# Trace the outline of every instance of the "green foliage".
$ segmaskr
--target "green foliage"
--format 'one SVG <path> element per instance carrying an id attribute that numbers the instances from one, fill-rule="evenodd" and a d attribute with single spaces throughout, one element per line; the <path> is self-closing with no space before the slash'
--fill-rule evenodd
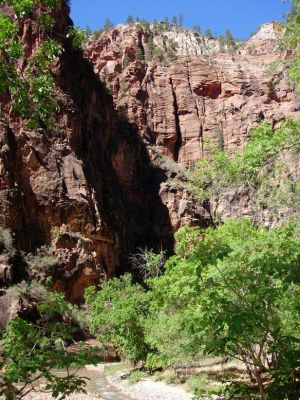
<path id="1" fill-rule="evenodd" d="M 129 15 L 126 20 L 126 23 L 130 25 L 133 25 L 134 23 L 134 19 L 132 15 Z"/>
<path id="2" fill-rule="evenodd" d="M 115 278 L 105 283 L 100 291 L 96 293 L 95 288 L 88 288 L 85 295 L 86 301 L 90 309 L 91 315 L 91 323 L 90 327 L 91 333 L 97 335 L 101 343 L 113 345 L 123 356 L 134 362 L 145 359 L 147 352 L 147 346 L 144 339 L 143 323 L 147 308 L 147 296 L 144 290 L 140 285 L 131 283 L 131 275 L 127 274 L 119 278 Z"/>
<path id="3" fill-rule="evenodd" d="M 144 280 L 150 277 L 159 277 L 162 273 L 163 266 L 166 260 L 165 252 L 163 251 L 156 253 L 152 250 L 144 249 L 146 250 L 139 249 L 139 252 L 130 256 L 129 259 L 131 262 L 133 269 L 136 269 Z"/>
<path id="4" fill-rule="evenodd" d="M 76 28 L 72 26 L 72 27 L 69 28 L 68 31 L 67 37 L 71 39 L 74 47 L 81 47 L 86 38 L 86 33 L 85 31 L 80 29 L 81 28 Z"/>
<path id="5" fill-rule="evenodd" d="M 164 60 L 164 53 L 163 49 L 159 48 L 160 47 L 155 46 L 153 52 L 152 51 L 153 60 L 161 62 Z"/>
<path id="6" fill-rule="evenodd" d="M 146 376 L 145 372 L 141 371 L 133 371 L 128 378 L 128 382 L 129 384 L 133 384 L 138 382 L 144 378 L 146 377 Z"/>
<path id="7" fill-rule="evenodd" d="M 58 109 L 58 105 L 54 97 L 54 80 L 49 71 L 49 67 L 56 57 L 60 56 L 63 50 L 61 45 L 56 40 L 50 39 L 42 41 L 40 48 L 35 51 L 32 58 L 26 66 L 25 70 L 20 73 L 18 63 L 20 66 L 23 55 L 23 45 L 19 36 L 19 19 L 15 19 L 11 16 L 2 14 L 0 17 L 0 49 L 2 50 L 0 60 L 0 95 L 7 91 L 11 94 L 13 108 L 14 112 L 28 121 L 28 126 L 33 129 L 37 128 L 41 126 L 47 128 L 51 126 L 52 120 L 54 115 Z M 60 2 L 55 0 L 45 0 L 41 2 L 44 8 L 35 14 L 36 8 L 40 7 L 40 2 L 33 0 L 8 0 L 1 3 L 4 5 L 11 5 L 16 15 L 20 17 L 31 14 L 44 31 L 51 31 L 54 25 L 54 21 L 50 13 L 60 5 Z"/>
<path id="8" fill-rule="evenodd" d="M 56 41 L 52 39 L 49 39 L 42 42 L 40 47 L 34 54 L 34 62 L 32 68 L 36 68 L 41 71 L 46 70 L 54 60 L 62 54 L 63 50 L 61 44 Z"/>
<path id="9" fill-rule="evenodd" d="M 242 150 L 238 150 L 231 156 L 221 150 L 211 150 L 211 156 L 207 158 L 199 160 L 190 174 L 193 190 L 201 199 L 206 199 L 219 194 L 226 189 L 235 185 L 243 183 L 250 185 L 260 186 L 264 190 L 266 189 L 274 171 L 274 168 L 270 168 L 279 157 L 287 150 L 293 154 L 299 154 L 300 146 L 299 138 L 300 130 L 300 122 L 291 119 L 287 119 L 282 122 L 280 127 L 274 130 L 270 124 L 264 122 L 259 125 L 253 130 L 249 141 Z M 266 192 L 263 200 L 267 199 Z M 274 197 L 274 193 L 268 195 Z"/>
<path id="10" fill-rule="evenodd" d="M 300 256 L 300 222 L 295 222 L 269 231 L 261 228 L 255 229 L 248 220 L 232 220 L 215 229 L 185 228 L 177 234 L 177 254 L 165 262 L 165 275 L 147 279 L 147 284 L 151 290 L 147 294 L 140 286 L 132 284 L 129 275 L 111 281 L 97 294 L 90 288 L 87 293 L 87 300 L 92 310 L 92 332 L 100 333 L 100 340 L 118 345 L 121 350 L 135 360 L 144 359 L 147 354 L 146 366 L 151 369 L 159 367 L 173 367 L 195 362 L 204 354 L 233 357 L 245 363 L 250 381 L 255 382 L 256 386 L 239 388 L 243 391 L 247 390 L 255 397 L 255 390 L 259 390 L 261 398 L 272 399 L 275 392 L 278 400 L 294 399 L 297 389 L 300 348 L 300 310 L 299 306 L 300 280 L 299 268 Z M 199 386 L 195 394 L 200 398 L 208 393 L 215 394 L 217 389 Z M 264 381 L 267 374 L 269 385 Z"/>
<path id="11" fill-rule="evenodd" d="M 204 36 L 208 38 L 209 39 L 213 39 L 213 35 L 211 30 L 212 29 L 208 28 L 204 31 Z"/>
<path id="12" fill-rule="evenodd" d="M 33 11 L 36 2 L 34 1 L 36 0 L 8 0 L 7 3 L 12 6 L 15 13 L 18 17 L 23 17 L 23 16 L 27 15 Z"/>
<path id="13" fill-rule="evenodd" d="M 63 341 L 72 339 L 74 329 L 63 322 L 54 322 L 53 316 L 65 313 L 67 304 L 62 300 L 61 295 L 53 295 L 52 302 L 40 306 L 41 318 L 37 323 L 30 323 L 18 318 L 10 322 L 7 328 L 2 334 L 0 343 L 2 351 L 0 362 L 0 394 L 7 399 L 20 399 L 34 389 L 35 384 L 42 378 L 46 381 L 46 390 L 50 390 L 54 398 L 64 399 L 70 394 L 76 392 L 85 392 L 84 387 L 87 379 L 77 376 L 76 372 L 71 372 L 70 367 L 80 368 L 88 363 L 96 364 L 98 360 L 93 349 L 88 349 L 79 344 L 78 350 L 74 352 L 68 352 Z M 52 371 L 56 368 L 66 370 L 66 376 L 61 378 Z"/>
<path id="14" fill-rule="evenodd" d="M 269 231 L 253 228 L 249 221 L 229 221 L 217 229 L 208 229 L 204 232 L 196 228 L 186 228 L 179 236 L 179 255 L 167 260 L 165 276 L 151 280 L 152 294 L 150 310 L 153 316 L 146 333 L 146 340 L 158 349 L 159 359 L 170 361 L 170 349 L 182 349 L 182 361 L 191 356 L 196 360 L 200 351 L 218 356 L 227 355 L 242 360 L 246 365 L 250 378 L 256 382 L 261 392 L 265 392 L 262 378 L 263 372 L 268 371 L 273 380 L 269 388 L 270 395 L 280 387 L 283 394 L 291 396 L 296 390 L 296 373 L 299 360 L 299 326 L 290 320 L 292 311 L 294 320 L 299 320 L 300 309 L 298 305 L 300 277 L 298 267 L 300 259 L 299 242 L 300 224 L 289 224 L 282 228 Z"/>
<path id="15" fill-rule="evenodd" d="M 10 46 L 12 42 L 12 38 L 16 38 L 15 37 L 17 33 L 17 26 L 9 17 L 4 15 L 0 15 L 0 47 L 3 51 L 7 46 Z"/>
<path id="16" fill-rule="evenodd" d="M 227 29 L 225 33 L 225 43 L 230 50 L 235 50 L 237 47 L 236 42 L 230 29 Z"/>
<path id="17" fill-rule="evenodd" d="M 172 25 L 177 26 L 178 24 L 178 20 L 177 16 L 173 16 L 172 19 Z"/>
<path id="18" fill-rule="evenodd" d="M 104 22 L 103 28 L 104 30 L 113 28 L 114 26 L 114 25 L 107 17 Z"/>
<path id="19" fill-rule="evenodd" d="M 130 63 L 130 59 L 127 53 L 126 53 L 123 60 L 123 66 L 124 68 L 128 67 Z"/>
<path id="20" fill-rule="evenodd" d="M 55 24 L 55 22 L 54 18 L 49 15 L 45 14 L 42 14 L 42 15 L 38 17 L 38 22 L 41 27 L 42 27 L 45 32 L 51 32 Z"/>
<path id="21" fill-rule="evenodd" d="M 191 392 L 194 394 L 194 400 L 204 400 L 212 397 L 212 395 L 220 395 L 220 396 L 224 394 L 224 387 L 220 386 L 220 387 L 213 386 L 209 380 L 207 375 L 206 374 L 202 374 L 200 375 L 194 375 L 189 378 L 186 383 L 189 390 Z"/>
<path id="22" fill-rule="evenodd" d="M 135 56 L 137 60 L 142 60 L 140 61 L 144 60 L 144 55 L 142 50 L 139 46 L 136 50 Z"/>
<path id="23" fill-rule="evenodd" d="M 285 29 L 283 43 L 284 48 L 288 50 L 293 50 L 294 54 L 290 59 L 287 64 L 290 77 L 294 82 L 299 83 L 300 79 L 300 45 L 299 47 L 300 39 L 300 4 L 299 0 L 291 0 L 292 7 L 290 12 L 287 17 L 287 22 L 285 26 Z"/>
<path id="24" fill-rule="evenodd" d="M 13 239 L 10 230 L 4 228 L 0 226 L 0 252 L 5 252 L 12 256 L 14 255 L 16 251 L 13 245 Z"/>
<path id="25" fill-rule="evenodd" d="M 25 256 L 25 260 L 28 266 L 30 273 L 31 278 L 41 283 L 45 283 L 48 277 L 52 275 L 54 268 L 58 265 L 58 261 L 54 254 L 52 249 L 44 246 L 37 250 L 36 254 L 28 254 Z"/>

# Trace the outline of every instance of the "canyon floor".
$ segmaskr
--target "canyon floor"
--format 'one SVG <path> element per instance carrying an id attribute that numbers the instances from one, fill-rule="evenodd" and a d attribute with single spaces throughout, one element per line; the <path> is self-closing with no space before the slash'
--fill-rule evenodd
<path id="1" fill-rule="evenodd" d="M 67 400 L 141 400 L 192 400 L 192 395 L 186 392 L 182 387 L 154 381 L 148 378 L 143 379 L 136 383 L 130 384 L 125 380 L 121 378 L 123 371 L 110 375 L 106 375 L 104 372 L 105 364 L 100 364 L 95 367 L 91 366 L 86 368 L 82 373 L 90 379 L 87 385 L 87 394 L 74 394 L 67 397 Z M 52 395 L 48 392 L 41 391 L 29 393 L 24 399 L 27 400 L 49 400 L 53 399 Z"/>

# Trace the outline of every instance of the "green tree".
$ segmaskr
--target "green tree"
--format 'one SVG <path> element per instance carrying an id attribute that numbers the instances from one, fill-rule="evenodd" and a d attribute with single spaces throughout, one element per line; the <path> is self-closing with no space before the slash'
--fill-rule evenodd
<path id="1" fill-rule="evenodd" d="M 124 68 L 128 67 L 130 63 L 130 59 L 127 53 L 126 53 L 123 60 L 123 66 Z"/>
<path id="2" fill-rule="evenodd" d="M 111 21 L 110 19 L 106 18 L 104 22 L 103 28 L 104 30 L 113 28 L 114 26 L 114 25 Z"/>
<path id="3" fill-rule="evenodd" d="M 152 289 L 150 311 L 146 325 L 146 340 L 151 347 L 157 350 L 149 355 L 148 360 L 151 366 L 177 365 L 189 359 L 196 361 L 202 352 L 219 356 L 225 355 L 239 359 L 245 363 L 250 380 L 258 386 L 262 398 L 273 399 L 276 392 L 276 399 L 293 399 L 297 392 L 297 369 L 299 364 L 300 310 L 296 304 L 300 289 L 300 274 L 297 266 L 300 260 L 299 240 L 300 224 L 289 224 L 281 228 L 271 230 L 255 229 L 249 221 L 231 221 L 215 229 L 210 228 L 204 231 L 197 228 L 186 228 L 179 232 L 177 254 L 167 261 L 165 274 L 161 277 L 147 280 Z M 269 386 L 265 385 L 263 376 L 267 372 L 272 380 Z"/>
<path id="4" fill-rule="evenodd" d="M 127 24 L 132 25 L 134 24 L 134 19 L 132 15 L 129 15 L 126 20 Z"/>
<path id="5" fill-rule="evenodd" d="M 115 278 L 105 283 L 98 294 L 93 287 L 86 290 L 85 298 L 91 314 L 91 321 L 90 330 L 92 334 L 96 335 L 101 343 L 106 344 L 113 345 L 118 352 L 124 357 L 135 363 L 146 358 L 148 348 L 144 339 L 144 331 L 143 326 L 148 306 L 147 295 L 144 290 L 140 285 L 132 283 L 131 275 L 127 274 L 119 278 Z"/>
<path id="6" fill-rule="evenodd" d="M 178 21 L 177 16 L 173 16 L 172 19 L 172 25 L 177 26 L 178 25 Z"/>
<path id="7" fill-rule="evenodd" d="M 139 60 L 144 60 L 144 55 L 143 51 L 139 46 L 136 50 L 135 55 L 136 59 Z"/>
<path id="8" fill-rule="evenodd" d="M 156 46 L 155 45 L 153 52 L 153 59 L 159 62 L 162 62 L 164 60 L 165 56 L 164 51 L 160 48 Z"/>
<path id="9" fill-rule="evenodd" d="M 180 11 L 178 18 L 178 23 L 181 28 L 183 25 L 184 18 L 184 14 L 181 12 Z"/>
<path id="10" fill-rule="evenodd" d="M 226 152 L 210 149 L 211 155 L 206 159 L 199 160 L 189 176 L 192 182 L 192 188 L 201 198 L 209 198 L 220 193 L 235 184 L 245 183 L 254 185 L 258 187 L 267 183 L 269 179 L 273 179 L 274 168 L 265 168 L 268 164 L 273 166 L 276 159 L 283 154 L 284 150 L 287 150 L 297 158 L 300 152 L 300 143 L 298 137 L 300 130 L 300 122 L 289 119 L 282 121 L 281 126 L 274 130 L 270 124 L 263 122 L 253 129 L 250 140 L 244 148 L 235 152 L 231 158 Z M 290 171 L 290 177 L 293 181 L 294 189 L 297 182 L 297 174 L 293 177 Z"/>
<path id="11" fill-rule="evenodd" d="M 1 52 L 0 61 L 0 94 L 7 92 L 11 95 L 13 110 L 19 117 L 26 119 L 29 127 L 32 128 L 40 127 L 48 128 L 51 124 L 54 115 L 58 109 L 58 104 L 54 97 L 54 80 L 49 71 L 49 68 L 54 59 L 62 54 L 63 49 L 60 43 L 53 39 L 48 39 L 44 38 L 39 49 L 37 49 L 25 67 L 21 75 L 17 66 L 22 62 L 24 51 L 23 44 L 19 36 L 20 26 L 19 28 L 20 18 L 15 19 L 10 15 L 0 14 L 0 48 Z M 34 13 L 38 3 L 32 0 L 16 1 L 7 1 L 0 3 L 4 6 L 11 5 L 16 15 L 26 17 L 30 12 L 43 31 L 51 30 L 54 25 L 54 21 L 51 14 L 60 4 L 60 2 L 44 0 L 40 2 L 44 5 L 42 12 Z"/>
<path id="12" fill-rule="evenodd" d="M 213 35 L 211 30 L 212 29 L 208 28 L 204 31 L 204 36 L 208 38 L 209 39 L 213 39 Z"/>
<path id="13" fill-rule="evenodd" d="M 0 393 L 6 400 L 20 400 L 34 389 L 39 380 L 43 379 L 46 383 L 46 390 L 50 390 L 54 398 L 64 399 L 70 394 L 76 392 L 85 392 L 86 378 L 78 377 L 77 370 L 87 364 L 95 364 L 99 361 L 93 348 L 88 349 L 81 344 L 76 352 L 69 352 L 65 346 L 65 341 L 71 341 L 75 330 L 64 322 L 57 320 L 58 316 L 64 314 L 69 308 L 60 294 L 52 294 L 51 301 L 46 305 L 39 306 L 42 318 L 34 324 L 17 318 L 9 323 L 0 340 Z M 66 371 L 66 377 L 60 377 L 55 374 L 54 369 L 62 369 Z"/>
<path id="14" fill-rule="evenodd" d="M 84 30 L 84 31 L 86 35 L 86 36 L 90 36 L 92 33 L 92 31 L 89 25 L 88 24 Z"/>
<path id="15" fill-rule="evenodd" d="M 81 28 L 70 27 L 68 30 L 67 37 L 71 39 L 74 47 L 78 47 L 82 46 L 83 42 L 85 41 L 86 37 L 87 36 L 86 31 L 79 29 Z"/>
<path id="16" fill-rule="evenodd" d="M 230 29 L 227 29 L 225 33 L 225 43 L 229 48 L 233 50 L 237 48 L 236 43 L 232 33 Z"/>

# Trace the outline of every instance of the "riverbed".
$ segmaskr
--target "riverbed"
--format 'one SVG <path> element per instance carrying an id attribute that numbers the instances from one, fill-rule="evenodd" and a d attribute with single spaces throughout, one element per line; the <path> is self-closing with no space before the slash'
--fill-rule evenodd
<path id="1" fill-rule="evenodd" d="M 192 396 L 183 389 L 174 385 L 168 385 L 162 382 L 156 382 L 148 378 L 142 379 L 141 381 L 134 384 L 129 384 L 127 381 L 115 376 L 106 376 L 104 372 L 105 364 L 100 364 L 96 366 L 88 366 L 85 368 L 78 371 L 79 375 L 89 378 L 86 387 L 87 394 L 74 394 L 66 398 L 69 400 L 191 400 Z M 53 400 L 51 393 L 47 393 L 41 390 L 31 393 L 24 398 L 26 400 Z"/>

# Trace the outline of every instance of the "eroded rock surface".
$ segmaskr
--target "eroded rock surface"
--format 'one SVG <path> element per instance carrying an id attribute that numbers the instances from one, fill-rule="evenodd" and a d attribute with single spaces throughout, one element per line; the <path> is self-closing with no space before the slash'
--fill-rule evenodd
<path id="1" fill-rule="evenodd" d="M 271 71 L 274 62 L 278 62 L 284 55 L 279 52 L 279 40 L 282 28 L 279 23 L 275 22 L 263 26 L 248 42 L 239 45 L 236 51 L 224 52 L 218 41 L 205 38 L 192 32 L 173 27 L 159 34 L 136 25 L 130 26 L 120 25 L 103 33 L 101 37 L 88 43 L 85 50 L 85 56 L 93 63 L 95 71 L 106 85 L 111 88 L 116 108 L 138 127 L 140 134 L 156 145 L 162 153 L 187 166 L 205 155 L 207 144 L 231 151 L 243 145 L 247 140 L 254 125 L 265 119 L 275 124 L 287 115 L 299 115 L 300 105 L 299 99 L 285 77 L 283 66 Z M 165 59 L 158 61 L 150 54 L 154 46 L 154 53 L 160 49 L 166 54 Z M 171 48 L 173 61 L 167 55 Z"/>

